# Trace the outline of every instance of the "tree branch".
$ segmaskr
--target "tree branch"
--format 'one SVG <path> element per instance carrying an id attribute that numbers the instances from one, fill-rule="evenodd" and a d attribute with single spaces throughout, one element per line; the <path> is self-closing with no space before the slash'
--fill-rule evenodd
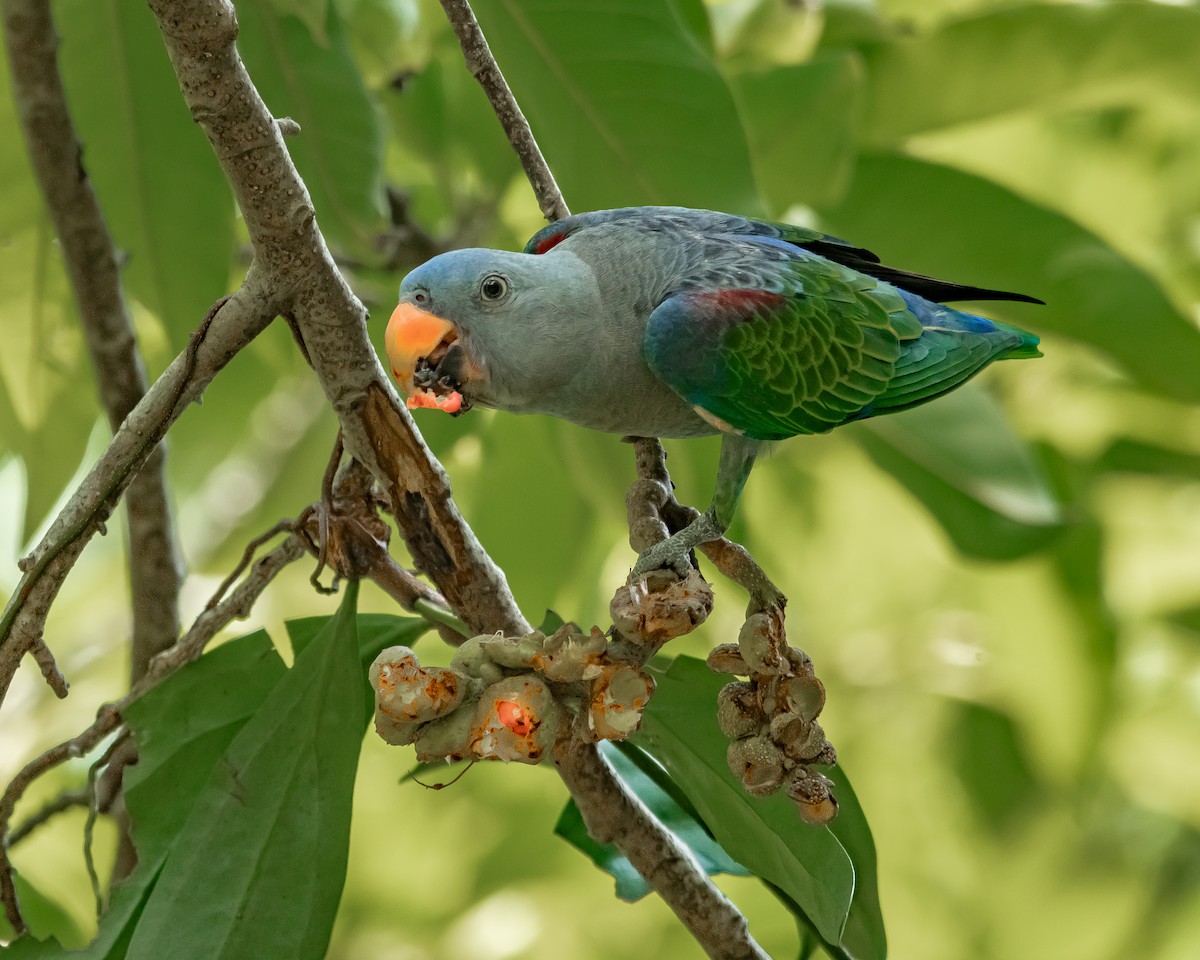
<path id="1" fill-rule="evenodd" d="M 9 833 L 8 846 L 13 847 L 58 814 L 79 806 L 85 806 L 91 801 L 91 791 L 84 789 L 64 791 L 22 822 Z"/>
<path id="2" fill-rule="evenodd" d="M 233 620 L 247 616 L 258 598 L 272 580 L 289 564 L 305 553 L 304 545 L 299 534 L 292 534 L 281 544 L 256 562 L 247 576 L 226 598 L 205 608 L 185 634 L 171 647 L 151 660 L 144 675 L 125 696 L 118 700 L 101 706 L 93 723 L 78 735 L 47 750 L 26 764 L 8 786 L 0 800 L 0 866 L 0 895 L 10 924 L 18 933 L 26 929 L 19 910 L 13 881 L 9 849 L 15 840 L 7 831 L 16 805 L 34 780 L 69 759 L 85 756 L 123 723 L 123 711 L 135 700 L 181 666 L 197 658 L 211 639 Z"/>
<path id="3" fill-rule="evenodd" d="M 458 38 L 468 69 L 481 85 L 519 158 L 545 218 L 553 222 L 571 215 L 553 175 L 541 152 L 534 135 L 493 56 L 468 0 L 441 0 L 441 4 Z"/>
<path id="4" fill-rule="evenodd" d="M 590 835 L 599 842 L 615 844 L 651 886 L 673 910 L 710 957 L 732 960 L 747 958 L 768 960 L 768 956 L 752 938 L 744 917 L 716 887 L 688 851 L 665 829 L 642 803 L 626 791 L 594 744 L 573 742 L 554 752 L 558 771 L 575 800 Z"/>
<path id="5" fill-rule="evenodd" d="M 501 572 L 488 557 L 452 501 L 446 475 L 417 434 L 377 358 L 365 331 L 366 311 L 337 270 L 316 223 L 309 195 L 291 160 L 277 125 L 250 79 L 234 45 L 238 27 L 232 5 L 224 0 L 150 0 L 188 107 L 206 133 L 237 198 L 259 266 L 280 292 L 315 372 L 340 421 L 348 452 L 367 466 L 384 487 L 389 504 L 417 565 L 431 576 L 447 600 L 472 630 L 528 629 Z"/>
<path id="6" fill-rule="evenodd" d="M 23 656 L 41 640 L 47 614 L 59 588 L 86 544 L 96 532 L 104 532 L 104 524 L 118 500 L 167 429 L 200 394 L 222 368 L 277 315 L 275 294 L 267 288 L 261 272 L 252 267 L 243 285 L 235 294 L 216 303 L 181 353 L 162 374 L 122 424 L 103 454 L 66 504 L 34 551 L 20 562 L 24 574 L 0 618 L 0 703 Z"/>
<path id="7" fill-rule="evenodd" d="M 81 150 L 71 121 L 57 65 L 57 40 L 48 0 L 3 0 L 6 44 L 17 107 L 29 156 L 58 236 L 95 371 L 102 404 L 114 433 L 148 389 L 146 375 L 122 292 L 116 254 L 91 183 L 82 164 Z M 165 452 L 158 446 L 132 481 L 126 494 L 133 621 L 132 682 L 142 675 L 151 656 L 170 645 L 178 635 L 178 595 L 183 568 L 174 541 L 164 475 Z"/>

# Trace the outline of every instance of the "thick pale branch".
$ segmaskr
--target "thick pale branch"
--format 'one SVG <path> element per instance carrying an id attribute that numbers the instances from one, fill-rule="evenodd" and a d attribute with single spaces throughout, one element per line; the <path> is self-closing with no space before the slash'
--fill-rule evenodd
<path id="1" fill-rule="evenodd" d="M 252 83 L 233 44 L 238 30 L 233 7 L 224 0 L 150 0 L 189 109 L 203 128 L 237 197 L 255 253 L 255 265 L 262 268 L 285 297 L 287 309 L 317 376 L 339 418 L 348 452 L 368 466 L 386 490 L 394 515 L 418 565 L 433 578 L 444 596 L 473 630 L 528 629 L 500 570 L 492 563 L 453 504 L 446 476 L 416 433 L 366 335 L 366 311 L 337 270 L 316 223 L 308 193 L 287 152 L 279 128 Z"/>
<path id="2" fill-rule="evenodd" d="M 6 43 L 16 102 L 30 158 L 58 237 L 96 374 L 101 401 L 114 432 L 131 412 L 148 389 L 146 375 L 122 292 L 117 257 L 91 183 L 85 171 L 57 66 L 57 41 L 48 0 L 3 0 Z M 178 635 L 178 595 L 183 568 L 176 549 L 164 476 L 165 455 L 161 446 L 152 451 L 124 496 L 128 512 L 133 623 L 132 680 L 142 675 L 150 657 L 171 644 Z"/>
<path id="3" fill-rule="evenodd" d="M 519 159 L 547 220 L 554 221 L 569 216 L 570 212 L 553 175 L 540 150 L 533 133 L 492 54 L 485 37 L 467 0 L 441 0 L 441 4 L 457 36 L 469 70 L 483 88 Z"/>

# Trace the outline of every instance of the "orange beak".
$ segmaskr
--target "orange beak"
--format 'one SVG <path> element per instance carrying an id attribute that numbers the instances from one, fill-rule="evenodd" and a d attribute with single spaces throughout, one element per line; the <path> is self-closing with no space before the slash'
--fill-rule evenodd
<path id="1" fill-rule="evenodd" d="M 451 323 L 410 303 L 401 302 L 390 317 L 385 336 L 385 347 L 393 374 L 406 394 L 411 396 L 415 393 L 414 376 L 418 362 L 421 358 L 433 355 L 441 348 L 457 339 L 456 331 Z"/>

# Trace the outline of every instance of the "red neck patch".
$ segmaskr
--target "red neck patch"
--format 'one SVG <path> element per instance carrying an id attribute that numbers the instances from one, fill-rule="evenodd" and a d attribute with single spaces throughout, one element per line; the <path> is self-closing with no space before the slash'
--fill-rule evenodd
<path id="1" fill-rule="evenodd" d="M 535 247 L 533 251 L 534 255 L 540 255 L 547 252 L 566 238 L 566 232 L 560 232 L 551 234 L 540 241 Z"/>

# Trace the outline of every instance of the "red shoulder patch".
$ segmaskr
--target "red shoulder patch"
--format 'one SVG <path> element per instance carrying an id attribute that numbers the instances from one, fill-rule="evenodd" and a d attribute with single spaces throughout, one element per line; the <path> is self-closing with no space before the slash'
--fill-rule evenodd
<path id="1" fill-rule="evenodd" d="M 758 312 L 772 309 L 782 304 L 786 298 L 781 294 L 755 289 L 725 289 L 697 294 L 696 298 L 705 302 L 715 309 L 740 313 Z"/>
<path id="2" fill-rule="evenodd" d="M 536 246 L 532 252 L 536 255 L 540 255 L 547 252 L 566 238 L 566 232 L 558 232 L 550 235 L 542 239 Z"/>

